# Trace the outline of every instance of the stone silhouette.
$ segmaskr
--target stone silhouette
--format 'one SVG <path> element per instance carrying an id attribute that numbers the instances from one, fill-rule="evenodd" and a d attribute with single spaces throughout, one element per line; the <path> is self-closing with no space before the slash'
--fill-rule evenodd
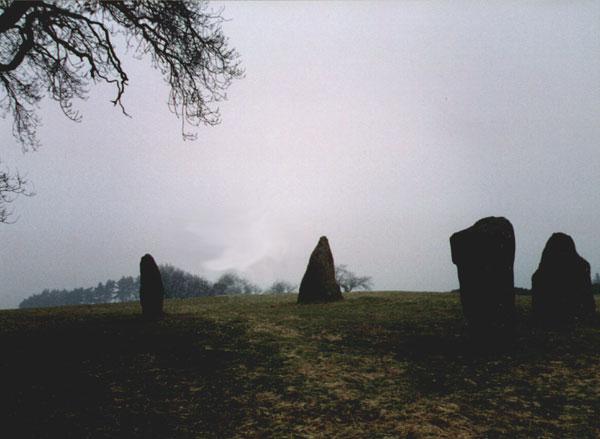
<path id="1" fill-rule="evenodd" d="M 566 323 L 576 318 L 583 318 L 595 314 L 595 303 L 592 292 L 590 266 L 588 262 L 577 253 L 574 241 L 569 235 L 562 233 L 554 233 L 547 242 L 543 251 L 540 263 L 538 268 L 532 277 L 532 305 L 534 316 L 538 321 L 547 325 L 553 325 Z"/>
<path id="2" fill-rule="evenodd" d="M 304 304 L 313 303 L 331 302 L 343 299 L 340 287 L 337 283 L 335 277 L 335 271 L 333 258 L 327 238 L 322 235 L 317 245 L 311 254 L 307 268 L 300 285 L 298 299 L 298 303 Z"/>
<path id="3" fill-rule="evenodd" d="M 514 323 L 515 311 L 515 300 L 513 267 L 515 252 L 515 239 L 512 224 L 504 217 L 487 217 L 476 222 L 473 226 L 453 234 L 450 238 L 452 261 L 457 266 L 460 289 L 460 297 L 465 319 L 471 329 L 494 330 L 500 330 L 511 327 Z"/>
<path id="4" fill-rule="evenodd" d="M 144 318 L 151 320 L 159 319 L 163 314 L 164 289 L 160 272 L 158 267 L 153 258 L 150 254 L 146 254 L 141 258 L 140 265 L 140 301 Z"/>

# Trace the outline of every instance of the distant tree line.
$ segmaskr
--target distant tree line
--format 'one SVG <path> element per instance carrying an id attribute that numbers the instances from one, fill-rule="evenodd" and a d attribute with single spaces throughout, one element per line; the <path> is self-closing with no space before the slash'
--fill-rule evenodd
<path id="1" fill-rule="evenodd" d="M 100 282 L 96 287 L 84 288 L 78 288 L 71 290 L 46 289 L 25 299 L 19 304 L 19 308 L 30 308 L 90 304 L 113 303 L 135 301 L 139 300 L 140 277 L 125 276 L 116 281 L 108 280 L 104 283 Z M 255 294 L 261 292 L 261 288 L 235 273 L 225 273 L 214 283 L 204 278 L 167 264 L 159 266 L 164 287 L 166 298 L 185 298 L 234 294 Z"/>
<path id="2" fill-rule="evenodd" d="M 595 295 L 600 295 L 600 274 L 596 272 L 592 280 L 592 293 Z M 523 288 L 515 287 L 515 291 L 517 295 L 531 295 L 531 290 Z"/>
<path id="3" fill-rule="evenodd" d="M 260 287 L 236 273 L 231 272 L 221 275 L 216 282 L 212 282 L 200 276 L 195 275 L 168 264 L 159 266 L 165 293 L 165 298 L 185 298 L 239 294 L 256 294 L 261 293 L 286 294 L 298 292 L 298 286 L 283 280 L 278 280 L 263 291 Z M 100 282 L 96 287 L 84 288 L 77 288 L 70 290 L 46 289 L 25 299 L 19 304 L 19 308 L 34 308 L 73 305 L 112 303 L 135 301 L 139 300 L 140 277 L 124 276 L 117 280 L 108 280 L 104 283 Z M 344 292 L 349 292 L 357 288 L 368 290 L 371 286 L 371 278 L 367 276 L 357 276 L 344 265 L 340 265 L 335 268 L 336 280 Z"/>
<path id="4" fill-rule="evenodd" d="M 592 293 L 595 295 L 600 295 L 600 274 L 596 272 L 592 280 Z M 514 288 L 516 296 L 517 295 L 531 295 L 531 290 L 526 288 L 516 287 Z M 457 293 L 461 290 L 458 289 L 455 289 L 451 291 Z"/>

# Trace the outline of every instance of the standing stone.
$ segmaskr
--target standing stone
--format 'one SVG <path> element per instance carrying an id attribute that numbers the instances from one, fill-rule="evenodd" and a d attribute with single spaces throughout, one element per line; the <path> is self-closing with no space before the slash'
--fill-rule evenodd
<path id="1" fill-rule="evenodd" d="M 515 239 L 512 224 L 504 217 L 487 217 L 476 222 L 473 226 L 453 234 L 450 238 L 452 261 L 457 266 L 460 289 L 460 296 L 463 310 L 467 323 L 471 329 L 500 329 L 512 326 L 514 322 L 515 312 L 515 300 L 513 267 L 515 252 Z"/>
<path id="2" fill-rule="evenodd" d="M 159 269 L 153 258 L 150 254 L 146 254 L 141 258 L 140 267 L 140 301 L 142 308 L 142 313 L 145 318 L 152 320 L 162 317 L 163 313 L 164 289 Z"/>
<path id="3" fill-rule="evenodd" d="M 588 262 L 577 253 L 574 241 L 569 235 L 562 233 L 554 233 L 547 242 L 542 254 L 541 260 L 538 268 L 532 277 L 532 306 L 534 315 L 539 322 L 550 325 L 565 323 L 575 318 L 583 318 L 595 314 L 595 303 L 592 292 L 590 266 Z"/>
<path id="4" fill-rule="evenodd" d="M 309 303 L 329 302 L 343 299 L 340 288 L 335 278 L 335 271 L 333 258 L 327 238 L 322 235 L 316 247 L 311 254 L 307 268 L 300 285 L 298 299 L 298 303 L 304 304 Z"/>

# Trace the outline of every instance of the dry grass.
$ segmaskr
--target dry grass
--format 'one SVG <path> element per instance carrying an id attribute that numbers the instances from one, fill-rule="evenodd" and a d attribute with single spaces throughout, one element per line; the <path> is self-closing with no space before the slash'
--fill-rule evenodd
<path id="1" fill-rule="evenodd" d="M 440 438 L 513 437 L 600 438 L 600 327 L 597 322 L 556 331 L 543 331 L 529 326 L 529 298 L 519 298 L 519 323 L 514 341 L 485 347 L 471 343 L 464 329 L 458 298 L 450 293 L 350 293 L 342 303 L 297 306 L 294 296 L 229 297 L 167 301 L 167 318 L 155 325 L 141 322 L 136 304 L 0 312 L 2 424 L 20 433 L 17 437 L 321 437 Z"/>

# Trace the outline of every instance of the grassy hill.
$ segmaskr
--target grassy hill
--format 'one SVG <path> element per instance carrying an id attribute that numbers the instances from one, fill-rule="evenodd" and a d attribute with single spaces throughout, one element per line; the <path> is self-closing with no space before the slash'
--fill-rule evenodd
<path id="1" fill-rule="evenodd" d="M 342 303 L 304 306 L 295 305 L 295 295 L 224 297 L 166 301 L 167 318 L 153 325 L 140 321 L 138 304 L 103 305 L 0 312 L 0 429 L 15 432 L 11 437 L 125 437 L 129 438 L 212 437 L 445 437 L 449 438 L 472 437 L 600 437 L 600 325 L 596 323 L 559 332 L 545 332 L 529 326 L 529 297 L 518 297 L 519 323 L 515 342 L 486 351 L 472 346 L 465 332 L 458 296 L 450 293 L 350 293 Z"/>

